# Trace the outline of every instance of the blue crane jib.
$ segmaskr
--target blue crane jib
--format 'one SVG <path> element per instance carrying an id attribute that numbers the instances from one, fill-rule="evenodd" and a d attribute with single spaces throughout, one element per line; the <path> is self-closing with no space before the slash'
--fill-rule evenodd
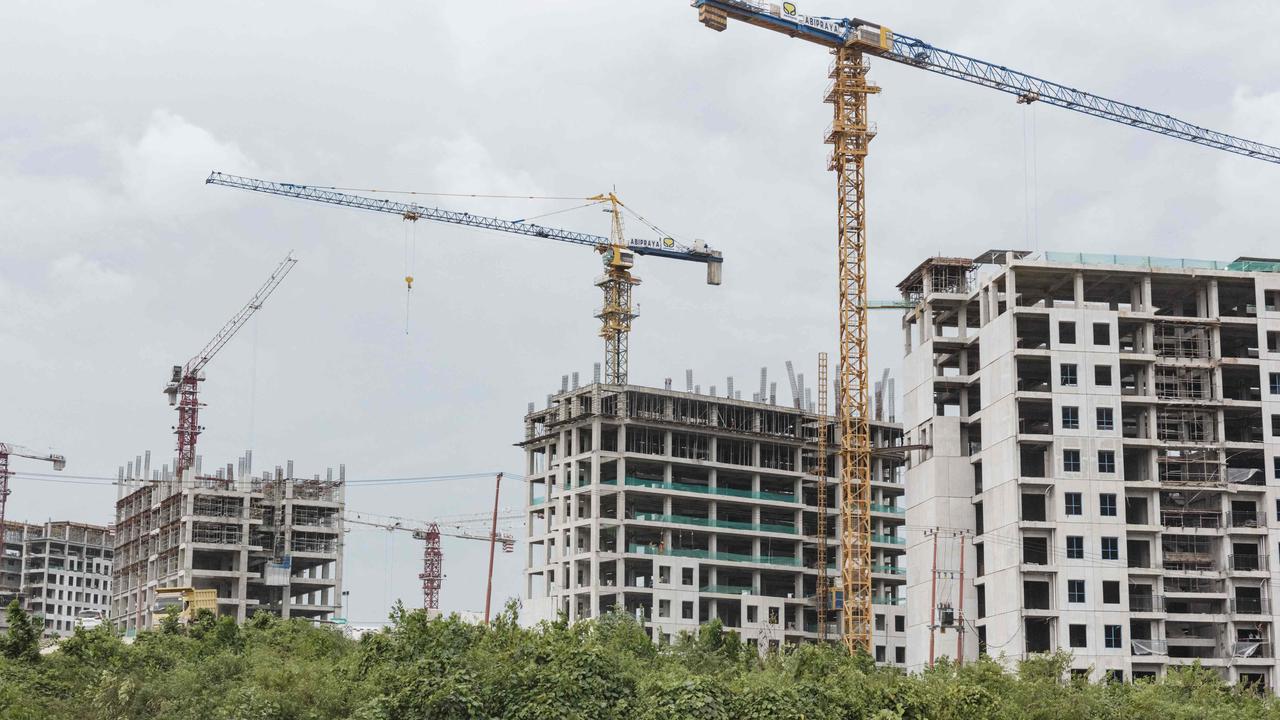
<path id="1" fill-rule="evenodd" d="M 508 220 L 384 199 L 376 199 L 313 186 L 270 181 L 227 174 L 215 171 L 207 178 L 206 183 L 397 215 L 409 220 L 428 220 L 560 241 L 597 248 L 612 245 L 610 238 L 513 220 Z M 708 264 L 707 283 L 720 285 L 722 254 L 700 243 L 688 247 L 670 238 L 653 240 L 632 238 L 627 240 L 627 249 L 639 256 L 653 256 Z"/>
<path id="2" fill-rule="evenodd" d="M 885 27 L 858 19 L 809 16 L 800 13 L 792 2 L 774 3 L 757 0 L 692 0 L 691 5 L 702 10 L 703 23 L 715 30 L 724 30 L 723 15 L 829 47 L 840 47 L 853 44 L 869 54 L 1015 95 L 1020 103 L 1041 102 L 1217 149 L 1274 163 L 1280 163 L 1280 148 L 1213 131 L 1161 113 L 1085 92 L 998 65 L 936 47 L 922 40 L 894 32 Z M 707 8 L 724 14 L 706 13 Z"/>

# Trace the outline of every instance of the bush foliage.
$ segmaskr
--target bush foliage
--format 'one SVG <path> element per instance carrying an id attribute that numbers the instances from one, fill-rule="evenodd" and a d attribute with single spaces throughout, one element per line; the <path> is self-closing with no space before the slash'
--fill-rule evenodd
<path id="1" fill-rule="evenodd" d="M 36 626 L 16 607 L 9 608 L 10 633 L 0 641 L 0 718 L 19 720 L 113 720 L 190 717 L 217 720 L 386 720 L 455 718 L 697 720 L 840 720 L 1128 719 L 1280 718 L 1280 704 L 1272 697 L 1225 685 L 1213 671 L 1195 666 L 1177 670 L 1160 682 L 1097 684 L 1064 680 L 1067 656 L 1042 656 L 1024 662 L 1012 673 L 987 658 L 958 667 L 945 663 L 915 676 L 876 666 L 864 656 L 850 656 L 838 647 L 804 646 L 762 656 L 714 623 L 661 648 L 652 644 L 634 619 L 622 613 L 571 626 L 562 622 L 521 629 L 512 606 L 488 627 L 396 609 L 388 630 L 353 641 L 328 627 L 258 615 L 243 626 L 205 614 L 186 627 L 173 621 L 126 644 L 107 627 L 77 631 L 53 652 L 38 653 Z"/>

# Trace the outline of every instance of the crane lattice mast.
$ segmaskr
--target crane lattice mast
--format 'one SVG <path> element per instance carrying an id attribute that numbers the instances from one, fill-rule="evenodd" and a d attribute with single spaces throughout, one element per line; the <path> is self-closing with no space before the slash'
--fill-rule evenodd
<path id="1" fill-rule="evenodd" d="M 828 432 L 827 420 L 828 406 L 828 354 L 820 351 L 818 358 L 817 454 L 814 473 L 817 479 L 817 549 L 816 554 L 817 576 L 815 592 L 817 616 L 817 635 L 819 641 L 826 641 L 829 609 L 829 588 L 827 550 L 828 466 L 827 458 Z"/>
<path id="2" fill-rule="evenodd" d="M 864 161 L 876 128 L 868 123 L 867 96 L 880 90 L 868 81 L 864 53 L 1013 94 L 1021 104 L 1041 102 L 1209 147 L 1280 164 L 1280 148 L 1213 131 L 1160 113 L 1088 93 L 933 46 L 921 40 L 892 32 L 889 28 L 858 19 L 809 16 L 799 13 L 794 2 L 774 3 L 763 0 L 691 0 L 703 25 L 717 31 L 725 30 L 731 18 L 827 47 L 833 55 L 826 101 L 834 106 L 834 118 L 825 140 L 834 147 L 828 165 L 837 175 L 837 230 L 839 290 L 839 347 L 837 404 L 840 432 L 842 552 L 841 573 L 844 642 L 849 649 L 870 652 L 872 623 L 869 402 L 866 315 L 868 307 Z"/>
<path id="3" fill-rule="evenodd" d="M 613 192 L 582 198 L 594 203 L 608 203 L 612 218 L 610 236 L 606 237 L 544 226 L 519 220 L 506 220 L 408 203 L 364 197 L 328 188 L 270 181 L 225 174 L 214 171 L 205 182 L 210 184 L 396 215 L 407 221 L 427 220 L 553 240 L 591 247 L 601 254 L 606 274 L 595 283 L 603 292 L 603 304 L 596 317 L 602 321 L 600 333 L 606 347 L 605 384 L 624 385 L 628 380 L 629 331 L 636 316 L 632 302 L 632 288 L 641 281 L 630 273 L 636 256 L 651 256 L 702 263 L 707 266 L 706 283 L 712 285 L 721 285 L 723 260 L 721 252 L 712 250 L 700 241 L 685 245 L 668 236 L 654 240 L 625 238 L 621 213 L 624 206 Z"/>
<path id="4" fill-rule="evenodd" d="M 198 383 L 204 380 L 202 370 L 258 310 L 279 285 L 297 262 L 290 253 L 273 271 L 267 280 L 250 299 L 215 335 L 199 353 L 182 366 L 173 366 L 170 382 L 163 391 L 168 395 L 170 406 L 177 405 L 178 423 L 174 429 L 177 436 L 177 455 L 174 474 L 181 479 L 183 473 L 194 465 L 197 439 L 203 428 L 199 425 L 198 417 L 201 404 L 198 399 Z"/>

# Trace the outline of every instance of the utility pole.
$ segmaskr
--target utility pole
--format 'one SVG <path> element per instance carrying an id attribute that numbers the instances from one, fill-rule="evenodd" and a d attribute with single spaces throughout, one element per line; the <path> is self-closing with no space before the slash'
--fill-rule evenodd
<path id="1" fill-rule="evenodd" d="M 931 576 L 931 582 L 930 623 L 929 654 L 928 667 L 933 668 L 935 660 L 935 641 L 937 604 L 937 597 L 936 592 L 938 539 L 936 529 L 928 531 L 933 537 Z"/>
<path id="2" fill-rule="evenodd" d="M 498 472 L 495 479 L 495 496 L 490 537 L 490 546 L 484 622 L 487 626 L 490 621 L 494 562 L 497 539 L 497 526 L 500 491 L 500 484 L 504 473 Z"/>

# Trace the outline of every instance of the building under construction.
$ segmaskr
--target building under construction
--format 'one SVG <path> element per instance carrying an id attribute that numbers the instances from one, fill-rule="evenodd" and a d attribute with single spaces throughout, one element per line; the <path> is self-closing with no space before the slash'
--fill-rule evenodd
<path id="1" fill-rule="evenodd" d="M 43 620 L 46 634 L 67 636 L 73 631 L 78 617 L 107 617 L 110 605 L 114 540 L 111 528 L 79 522 L 51 521 L 43 524 L 6 523 L 0 553 L 0 604 L 7 605 L 15 598 L 32 615 Z"/>
<path id="2" fill-rule="evenodd" d="M 619 606 L 640 619 L 655 642 L 667 641 L 715 618 L 760 648 L 820 639 L 839 640 L 838 597 L 830 593 L 825 627 L 819 628 L 819 573 L 825 574 L 830 588 L 838 587 L 839 507 L 834 417 L 817 414 L 800 382 L 791 406 L 774 404 L 762 374 L 761 388 L 752 401 L 739 400 L 729 380 L 726 398 L 702 393 L 687 380 L 688 391 L 597 383 L 580 387 L 566 379 L 544 408 L 526 414 L 527 536 L 525 614 L 536 620 L 564 615 L 572 621 L 591 618 Z M 882 662 L 905 664 L 904 484 L 901 460 L 886 452 L 873 462 L 875 656 Z M 818 516 L 817 442 L 819 431 L 826 431 L 828 501 L 823 519 Z M 877 447 L 901 445 L 900 426 L 878 421 L 871 426 Z M 825 568 L 819 568 L 819 535 L 826 544 Z"/>
<path id="3" fill-rule="evenodd" d="M 116 507 L 116 544 L 111 618 L 125 632 L 151 627 L 156 620 L 152 612 L 157 587 L 183 587 L 217 590 L 218 613 L 241 621 L 261 610 L 283 617 L 330 619 L 340 608 L 342 585 L 342 542 L 345 483 L 345 468 L 308 478 L 296 477 L 292 464 L 254 475 L 251 452 L 234 465 L 203 474 L 199 462 L 179 480 L 166 467 L 152 471 L 149 457 L 140 457 L 120 471 L 120 494 Z"/>
<path id="4" fill-rule="evenodd" d="M 978 258 L 934 258 L 923 263 L 898 287 L 913 307 L 905 313 L 904 426 L 910 442 L 931 447 L 910 452 L 908 660 L 915 669 L 938 657 L 986 653 L 1015 661 L 1034 652 L 1069 651 L 1074 673 L 1118 679 L 1163 675 L 1169 668 L 1199 663 L 1233 681 L 1276 687 L 1276 564 L 1269 553 L 1280 542 L 1276 485 L 1280 471 L 1280 261 L 1245 258 L 1224 262 L 1102 255 L 992 251 Z"/>

